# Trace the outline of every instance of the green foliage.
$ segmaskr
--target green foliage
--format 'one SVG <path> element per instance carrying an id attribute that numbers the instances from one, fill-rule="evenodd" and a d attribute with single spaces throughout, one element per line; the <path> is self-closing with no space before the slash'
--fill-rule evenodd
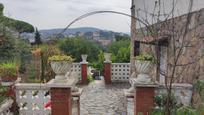
<path id="1" fill-rule="evenodd" d="M 30 68 L 30 71 L 28 71 L 28 79 L 35 79 L 35 78 L 37 74 L 37 73 L 34 67 L 32 65 Z"/>
<path id="2" fill-rule="evenodd" d="M 147 54 L 142 54 L 138 56 L 136 56 L 136 60 L 147 61 L 154 61 L 154 59 L 153 55 Z"/>
<path id="3" fill-rule="evenodd" d="M 92 66 L 96 69 L 100 71 L 102 74 L 103 70 L 104 56 L 104 52 L 101 50 L 100 49 L 98 56 L 98 61 L 93 62 Z"/>
<path id="4" fill-rule="evenodd" d="M 17 75 L 17 69 L 16 71 L 17 67 L 16 63 L 12 61 L 7 61 L 9 62 L 5 62 L 1 64 L 0 65 L 0 76 L 3 77 L 9 77 L 7 76 L 12 77 L 16 77 Z"/>
<path id="5" fill-rule="evenodd" d="M 7 97 L 7 87 L 0 85 L 0 106 L 2 104 Z"/>
<path id="6" fill-rule="evenodd" d="M 92 76 L 90 75 L 88 75 L 87 78 L 88 82 L 93 82 L 94 80 Z"/>
<path id="7" fill-rule="evenodd" d="M 156 103 L 157 107 L 158 108 L 156 108 L 151 111 L 151 115 L 164 115 L 165 111 L 165 106 L 167 102 L 167 95 L 165 94 L 161 95 L 156 95 L 154 98 L 154 102 Z M 171 109 L 171 114 L 173 115 L 176 111 L 176 110 L 178 107 L 176 98 L 173 94 L 170 98 L 170 103 L 169 101 L 170 106 L 169 106 Z"/>
<path id="8" fill-rule="evenodd" d="M 165 113 L 164 108 L 156 108 L 152 110 L 150 114 L 151 115 L 165 115 Z"/>
<path id="9" fill-rule="evenodd" d="M 26 68 L 27 64 L 28 64 L 30 63 L 32 55 L 31 52 L 31 48 L 30 44 L 29 44 L 24 41 L 20 39 L 16 40 L 16 55 L 19 61 L 20 61 L 19 66 L 19 72 L 21 73 L 25 73 L 27 69 L 27 66 Z"/>
<path id="10" fill-rule="evenodd" d="M 203 103 L 197 108 L 196 109 L 197 115 L 204 115 L 204 103 Z"/>
<path id="11" fill-rule="evenodd" d="M 35 44 L 38 45 L 42 44 L 41 37 L 41 36 L 37 28 L 36 27 L 35 38 Z"/>
<path id="12" fill-rule="evenodd" d="M 197 92 L 198 92 L 203 102 L 204 102 L 204 80 L 197 80 L 194 84 L 193 86 L 195 87 L 196 91 Z"/>
<path id="13" fill-rule="evenodd" d="M 4 15 L 3 14 L 3 10 L 4 8 L 3 4 L 0 3 L 0 16 Z"/>
<path id="14" fill-rule="evenodd" d="M 48 58 L 49 61 L 73 61 L 73 58 L 71 56 L 63 55 L 55 55 L 53 56 Z"/>
<path id="15" fill-rule="evenodd" d="M 191 107 L 187 106 L 185 107 L 181 107 L 177 109 L 176 114 L 177 115 L 197 115 L 196 110 Z"/>
<path id="16" fill-rule="evenodd" d="M 7 34 L 3 36 L 1 36 L 0 40 L 3 42 L 0 42 L 0 60 L 4 60 L 13 59 L 15 55 L 16 50 L 15 49 L 15 43 L 12 37 Z"/>
<path id="17" fill-rule="evenodd" d="M 40 55 L 41 59 L 41 81 L 45 81 L 43 80 L 49 81 L 55 74 L 52 70 L 49 64 L 48 58 L 54 55 L 60 55 L 61 53 L 58 48 L 59 47 L 57 47 L 54 45 L 48 45 L 44 44 L 39 46 L 41 50 L 41 57 Z"/>
<path id="18" fill-rule="evenodd" d="M 20 33 L 27 32 L 31 32 L 29 33 L 34 32 L 34 29 L 32 25 L 26 22 L 21 21 L 9 18 L 5 16 L 0 16 L 0 22 L 5 26 L 15 30 L 19 32 Z"/>
<path id="19" fill-rule="evenodd" d="M 4 8 L 3 4 L 0 4 L 0 23 L 7 27 L 12 28 L 10 29 L 14 29 L 20 33 L 25 32 L 34 32 L 34 27 L 30 24 L 26 22 L 21 21 L 9 18 L 3 15 L 3 12 Z"/>
<path id="20" fill-rule="evenodd" d="M 93 42 L 82 38 L 66 38 L 68 39 L 61 40 L 59 43 L 59 47 L 62 52 L 68 55 L 72 55 L 76 62 L 80 62 L 81 60 L 81 55 L 83 54 L 87 54 L 89 58 L 88 59 L 88 60 L 90 63 L 98 60 L 98 56 L 100 49 L 100 47 L 96 45 L 97 44 Z"/>
<path id="21" fill-rule="evenodd" d="M 204 113 L 204 104 L 202 103 L 198 108 L 194 108 L 190 106 L 178 106 L 176 102 L 178 101 L 176 100 L 175 96 L 171 96 L 170 102 L 171 106 L 170 104 L 171 111 L 171 115 L 203 115 Z M 166 97 L 167 99 L 166 95 L 158 95 L 154 97 L 154 101 L 157 105 L 158 107 L 153 109 L 151 112 L 151 115 L 165 115 L 165 111 Z M 200 80 L 197 85 L 201 86 L 200 85 Z"/>
<path id="22" fill-rule="evenodd" d="M 116 41 L 129 41 L 131 39 L 129 38 L 131 37 L 127 36 L 116 35 L 115 37 Z"/>
<path id="23" fill-rule="evenodd" d="M 139 115 L 143 115 L 143 113 L 141 112 L 136 113 Z"/>
<path id="24" fill-rule="evenodd" d="M 7 87 L 0 85 L 0 95 L 6 95 L 7 89 Z"/>
<path id="25" fill-rule="evenodd" d="M 111 57 L 112 62 L 118 62 L 116 63 L 123 62 L 129 62 L 130 58 L 130 41 L 128 40 L 120 40 L 115 42 L 114 42 L 108 46 L 108 52 L 110 52 L 112 56 Z"/>

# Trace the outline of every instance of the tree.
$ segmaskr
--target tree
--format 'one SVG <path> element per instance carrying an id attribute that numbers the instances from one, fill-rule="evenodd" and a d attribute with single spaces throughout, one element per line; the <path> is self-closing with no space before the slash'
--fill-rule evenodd
<path id="1" fill-rule="evenodd" d="M 41 36 L 37 28 L 36 27 L 35 36 L 35 44 L 38 45 L 42 44 L 41 37 Z"/>
<path id="2" fill-rule="evenodd" d="M 11 28 L 9 29 L 13 29 L 18 32 L 20 33 L 18 34 L 25 32 L 34 32 L 34 27 L 30 24 L 26 22 L 17 20 L 10 18 L 7 17 L 3 15 L 3 12 L 4 8 L 3 4 L 0 3 L 0 23 L 7 27 Z"/>
<path id="3" fill-rule="evenodd" d="M 120 62 L 129 62 L 130 58 L 130 40 L 123 37 L 120 37 L 120 41 L 118 38 L 118 41 L 114 42 L 108 46 L 108 52 L 111 53 L 112 61 L 115 62 L 119 63 Z"/>
<path id="4" fill-rule="evenodd" d="M 12 36 L 8 35 L 8 32 L 6 35 L 0 36 L 1 40 L 0 47 L 0 60 L 4 60 L 13 59 L 15 55 L 16 50 L 15 49 L 15 44 L 13 39 Z"/>
<path id="5" fill-rule="evenodd" d="M 87 40 L 82 38 L 65 38 L 64 40 L 60 40 L 59 42 L 59 46 L 60 50 L 66 54 L 72 55 L 76 62 L 80 62 L 81 60 L 81 55 L 83 54 L 87 54 L 88 56 L 88 60 L 89 62 L 93 62 L 98 60 L 98 55 L 101 48 L 96 43 L 92 41 Z"/>

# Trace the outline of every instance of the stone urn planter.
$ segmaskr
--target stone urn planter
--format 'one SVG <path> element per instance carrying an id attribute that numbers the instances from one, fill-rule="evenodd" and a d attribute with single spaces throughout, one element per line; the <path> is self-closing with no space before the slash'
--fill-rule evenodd
<path id="1" fill-rule="evenodd" d="M 135 88 L 133 87 L 137 84 L 151 84 L 153 83 L 152 78 L 153 77 L 149 76 L 149 71 L 150 73 L 153 63 L 153 56 L 146 54 L 147 55 L 142 55 L 136 56 L 135 64 L 136 72 L 136 73 L 134 72 L 131 76 L 129 80 L 129 81 L 131 85 L 131 89 L 130 87 L 129 92 L 133 93 L 131 92 L 133 92 Z M 136 75 L 137 72 L 137 77 Z"/>
<path id="2" fill-rule="evenodd" d="M 111 62 L 111 53 L 104 53 L 105 62 Z"/>
<path id="3" fill-rule="evenodd" d="M 85 54 L 82 54 L 81 57 L 82 59 L 82 63 L 87 63 L 87 56 L 89 55 Z"/>
<path id="4" fill-rule="evenodd" d="M 67 82 L 67 77 L 65 76 L 67 72 L 69 72 L 71 70 L 73 58 L 72 60 L 71 56 L 64 56 L 56 55 L 49 58 L 49 59 L 51 66 L 51 67 L 56 74 L 55 78 L 55 82 Z"/>
<path id="5" fill-rule="evenodd" d="M 140 83 L 146 84 L 151 82 L 151 78 L 152 79 L 148 74 L 150 71 L 152 66 L 152 62 L 150 61 L 136 60 L 135 63 L 136 70 L 138 74 L 137 77 L 137 82 Z"/>

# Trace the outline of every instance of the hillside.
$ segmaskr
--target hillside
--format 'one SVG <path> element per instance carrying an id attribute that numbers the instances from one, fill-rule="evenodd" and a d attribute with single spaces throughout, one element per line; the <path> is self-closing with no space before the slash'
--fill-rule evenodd
<path id="1" fill-rule="evenodd" d="M 41 30 L 39 31 L 41 35 L 41 37 L 43 41 L 47 41 L 53 38 L 53 36 L 61 39 L 63 38 L 70 37 L 82 37 L 87 39 L 102 40 L 114 40 L 116 34 L 117 35 L 128 36 L 128 34 L 116 32 L 106 30 L 98 29 L 100 28 L 86 27 L 83 27 L 79 28 L 72 28 L 68 29 L 62 33 L 63 29 L 51 29 Z M 31 41 L 31 43 L 34 39 L 34 33 L 30 34 L 26 33 L 22 33 L 21 36 L 23 39 L 27 39 Z M 59 34 L 60 32 L 62 34 Z"/>

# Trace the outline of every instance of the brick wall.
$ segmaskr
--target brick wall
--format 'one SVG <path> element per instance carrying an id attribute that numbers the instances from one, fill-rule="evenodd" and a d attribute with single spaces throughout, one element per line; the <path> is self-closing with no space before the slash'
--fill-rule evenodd
<path id="1" fill-rule="evenodd" d="M 154 106 L 154 98 L 155 92 L 154 94 L 155 90 L 154 92 L 155 88 L 153 87 L 137 87 L 136 90 L 134 98 L 135 96 L 135 104 L 134 102 L 135 110 L 134 108 L 135 112 L 134 110 L 135 115 L 141 115 L 138 113 L 142 113 L 142 115 L 147 115 L 151 114 L 149 113 Z"/>

